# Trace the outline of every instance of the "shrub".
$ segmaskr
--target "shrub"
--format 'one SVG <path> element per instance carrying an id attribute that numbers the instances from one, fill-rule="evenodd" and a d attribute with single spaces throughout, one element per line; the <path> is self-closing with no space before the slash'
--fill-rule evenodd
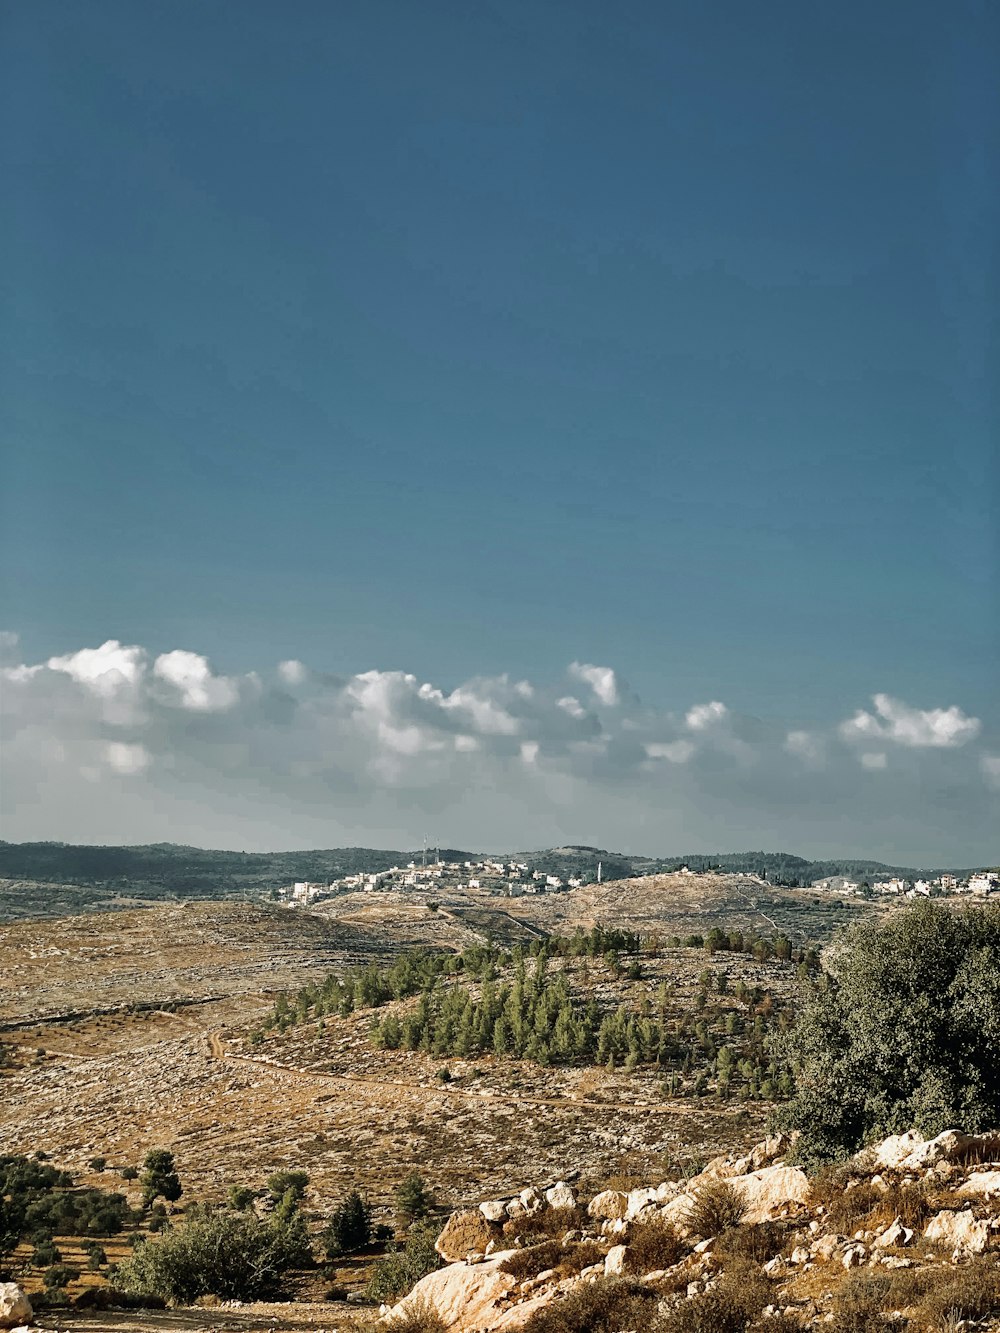
<path id="1" fill-rule="evenodd" d="M 737 1190 L 726 1179 L 714 1179 L 706 1182 L 696 1188 L 693 1200 L 684 1216 L 684 1224 L 692 1233 L 705 1239 L 717 1236 L 728 1229 L 738 1226 L 746 1212 L 746 1206 Z"/>
<path id="2" fill-rule="evenodd" d="M 447 1333 L 448 1326 L 436 1312 L 427 1304 L 421 1303 L 394 1320 L 391 1326 L 393 1333 Z M 357 1325 L 352 1325 L 360 1333 L 384 1333 L 385 1325 L 380 1319 L 366 1319 Z"/>
<path id="3" fill-rule="evenodd" d="M 43 1276 L 44 1287 L 50 1291 L 64 1288 L 72 1281 L 79 1277 L 79 1271 L 69 1265 L 57 1263 L 47 1269 Z"/>
<path id="4" fill-rule="evenodd" d="M 599 1279 L 595 1282 L 576 1285 L 564 1299 L 554 1301 L 533 1313 L 524 1326 L 524 1333 L 618 1333 L 622 1330 L 648 1330 L 654 1327 L 657 1294 L 650 1288 L 634 1281 L 623 1279 Z"/>
<path id="5" fill-rule="evenodd" d="M 45 1267 L 59 1264 L 62 1258 L 61 1253 L 51 1239 L 40 1243 L 35 1246 L 32 1257 L 32 1263 L 38 1267 Z"/>
<path id="6" fill-rule="evenodd" d="M 515 1252 L 501 1265 L 502 1270 L 521 1280 L 532 1278 L 549 1269 L 555 1269 L 562 1278 L 575 1274 L 603 1259 L 604 1251 L 596 1242 L 581 1242 L 565 1246 L 560 1241 L 551 1240 Z"/>
<path id="7" fill-rule="evenodd" d="M 89 1262 L 89 1267 L 91 1271 L 99 1271 L 103 1265 L 107 1264 L 107 1256 L 103 1247 L 96 1242 L 92 1242 L 85 1247 L 85 1253 L 87 1254 Z"/>
<path id="8" fill-rule="evenodd" d="M 251 1207 L 256 1197 L 256 1192 L 248 1186 L 231 1186 L 228 1193 L 228 1202 L 230 1207 L 239 1211 L 243 1211 Z"/>
<path id="9" fill-rule="evenodd" d="M 728 1229 L 718 1236 L 713 1253 L 725 1259 L 737 1259 L 760 1265 L 782 1252 L 786 1243 L 786 1229 L 780 1222 L 762 1222 L 764 1223 L 742 1225 Z"/>
<path id="10" fill-rule="evenodd" d="M 771 1286 L 757 1268 L 748 1264 L 737 1263 L 728 1268 L 714 1287 L 683 1302 L 666 1315 L 657 1329 L 657 1333 L 745 1333 L 771 1301 Z"/>
<path id="11" fill-rule="evenodd" d="M 188 1304 L 202 1295 L 213 1295 L 223 1299 L 254 1300 L 276 1291 L 281 1274 L 289 1267 L 285 1230 L 271 1221 L 264 1223 L 251 1214 L 204 1210 L 185 1218 L 184 1223 L 163 1235 L 160 1239 L 139 1245 L 115 1270 L 115 1284 L 126 1292 L 142 1297 L 156 1297 L 173 1303 Z"/>
<path id="12" fill-rule="evenodd" d="M 504 1237 L 513 1240 L 528 1240 L 541 1237 L 560 1238 L 568 1231 L 581 1229 L 585 1225 L 586 1215 L 582 1208 L 545 1208 L 533 1213 L 526 1213 L 511 1219 L 503 1225 Z"/>
<path id="13" fill-rule="evenodd" d="M 124 1180 L 129 1181 L 135 1180 L 138 1176 L 138 1169 L 134 1166 L 129 1165 L 122 1168 L 121 1167 L 120 1174 Z"/>
<path id="14" fill-rule="evenodd" d="M 642 1274 L 672 1267 L 687 1253 L 687 1247 L 672 1226 L 658 1218 L 646 1221 L 639 1221 L 634 1224 L 630 1233 L 626 1253 L 626 1268 L 629 1273 Z"/>
<path id="15" fill-rule="evenodd" d="M 96 1156 L 90 1160 L 88 1164 L 91 1169 L 96 1172 L 103 1172 L 107 1164 L 107 1159 L 102 1156 Z"/>
<path id="16" fill-rule="evenodd" d="M 993 903 L 956 912 L 930 901 L 893 916 L 883 924 L 868 920 L 851 927 L 834 953 L 830 971 L 813 988 L 789 1031 L 775 1039 L 772 1055 L 796 1068 L 796 1092 L 774 1119 L 777 1127 L 800 1130 L 797 1155 L 808 1168 L 847 1155 L 869 1140 L 913 1127 L 930 1137 L 955 1124 L 975 1133 L 991 1127 L 1000 1116 L 1000 1067 L 984 1034 L 1000 1032 L 1000 988 L 995 984 L 1000 964 L 1000 908 Z"/>
<path id="17" fill-rule="evenodd" d="M 297 1200 L 302 1198 L 309 1181 L 308 1173 L 302 1170 L 288 1170 L 273 1174 L 266 1182 L 267 1188 L 275 1202 L 279 1201 L 290 1191 Z"/>
<path id="18" fill-rule="evenodd" d="M 410 1230 L 403 1249 L 391 1248 L 384 1257 L 375 1264 L 365 1292 L 370 1299 L 381 1302 L 394 1301 L 411 1289 L 420 1279 L 440 1266 L 442 1261 L 435 1248 L 436 1228 L 425 1226 L 415 1226 Z"/>

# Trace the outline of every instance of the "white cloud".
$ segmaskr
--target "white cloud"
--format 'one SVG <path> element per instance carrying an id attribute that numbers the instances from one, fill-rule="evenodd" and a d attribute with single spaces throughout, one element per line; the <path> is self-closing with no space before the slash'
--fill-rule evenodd
<path id="1" fill-rule="evenodd" d="M 689 761 L 695 752 L 695 745 L 685 739 L 671 742 L 652 742 L 645 744 L 645 752 L 650 759 L 665 759 L 672 763 L 683 764 Z"/>
<path id="2" fill-rule="evenodd" d="M 869 770 L 884 770 L 887 766 L 887 756 L 885 752 L 865 752 L 860 755 L 859 763 L 865 768 Z"/>
<path id="3" fill-rule="evenodd" d="M 873 695 L 875 714 L 859 709 L 854 716 L 841 724 L 840 734 L 848 742 L 865 741 L 873 739 L 892 742 L 909 748 L 951 748 L 961 746 L 974 739 L 982 729 L 980 719 L 965 715 L 957 706 L 924 710 L 913 708 L 885 693 Z"/>
<path id="4" fill-rule="evenodd" d="M 142 773 L 152 763 L 152 757 L 142 744 L 119 742 L 108 742 L 104 747 L 103 756 L 108 766 L 117 773 L 124 775 L 132 775 Z"/>
<path id="5" fill-rule="evenodd" d="M 719 701 L 713 701 L 709 703 L 696 705 L 689 710 L 685 718 L 686 724 L 691 730 L 702 731 L 725 720 L 728 715 L 728 710 L 725 704 Z"/>
<path id="6" fill-rule="evenodd" d="M 281 679 L 288 685 L 293 687 L 304 683 L 308 675 L 307 670 L 302 662 L 294 659 L 290 659 L 278 663 L 278 672 Z"/>
<path id="7" fill-rule="evenodd" d="M 615 671 L 611 668 L 573 662 L 569 668 L 569 675 L 588 685 L 599 702 L 609 708 L 617 706 L 620 696 L 619 687 Z"/>
<path id="8" fill-rule="evenodd" d="M 182 708 L 198 712 L 210 712 L 228 709 L 235 705 L 239 698 L 239 688 L 236 682 L 227 677 L 214 675 L 206 658 L 198 654 L 183 650 L 175 650 L 157 657 L 152 674 L 174 688 L 179 696 L 179 703 Z"/>
<path id="9" fill-rule="evenodd" d="M 511 848 L 570 841 L 665 852 L 753 844 L 809 851 L 805 838 L 876 855 L 880 839 L 961 837 L 989 824 L 990 786 L 1000 790 L 1000 760 L 995 742 L 982 749 L 975 742 L 982 724 L 953 705 L 920 711 L 883 694 L 839 728 L 816 723 L 790 726 L 737 714 L 719 700 L 691 704 L 675 713 L 641 704 L 611 668 L 574 663 L 561 681 L 530 682 L 497 675 L 439 685 L 402 671 L 371 670 L 343 678 L 323 674 L 292 657 L 259 674 L 217 675 L 204 655 L 181 648 L 153 658 L 144 648 L 113 641 L 34 663 L 19 661 L 11 639 L 0 680 L 5 836 L 102 842 L 171 840 L 242 847 L 356 844 L 410 847 L 425 833 L 456 846 Z M 858 783 L 858 765 L 887 770 L 878 784 Z M 967 849 L 953 863 L 972 864 L 979 857 Z M 935 842 L 934 862 L 951 859 Z"/>
<path id="10" fill-rule="evenodd" d="M 784 744 L 784 750 L 811 766 L 818 766 L 823 763 L 825 749 L 822 739 L 807 730 L 793 730 L 787 734 Z"/>

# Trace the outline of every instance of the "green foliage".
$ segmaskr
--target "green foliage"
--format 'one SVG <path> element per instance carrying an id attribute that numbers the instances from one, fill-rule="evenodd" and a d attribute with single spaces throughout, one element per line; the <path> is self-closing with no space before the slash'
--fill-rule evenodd
<path id="1" fill-rule="evenodd" d="M 365 1292 L 373 1301 L 388 1302 L 396 1300 L 412 1288 L 421 1278 L 438 1268 L 442 1262 L 434 1247 L 437 1231 L 434 1226 L 420 1225 L 411 1228 L 402 1251 L 391 1246 L 384 1258 L 376 1262 Z"/>
<path id="2" fill-rule="evenodd" d="M 230 1187 L 228 1194 L 228 1204 L 232 1208 L 241 1212 L 251 1207 L 256 1197 L 256 1192 L 251 1187 L 234 1185 Z"/>
<path id="3" fill-rule="evenodd" d="M 43 1275 L 43 1282 L 46 1289 L 50 1291 L 63 1289 L 72 1281 L 79 1277 L 79 1270 L 66 1264 L 56 1263 L 47 1269 Z"/>
<path id="4" fill-rule="evenodd" d="M 282 1274 L 300 1258 L 290 1243 L 286 1227 L 273 1221 L 263 1222 L 248 1212 L 198 1210 L 156 1240 L 138 1246 L 115 1270 L 115 1283 L 122 1291 L 143 1298 L 157 1298 L 177 1304 L 189 1304 L 200 1296 L 213 1295 L 222 1299 L 254 1300 L 277 1292 Z"/>
<path id="5" fill-rule="evenodd" d="M 880 924 L 866 921 L 850 929 L 834 955 L 831 972 L 812 987 L 793 1027 L 775 1042 L 776 1054 L 795 1068 L 795 1096 L 775 1119 L 779 1127 L 801 1130 L 798 1157 L 808 1167 L 849 1154 L 866 1142 L 915 1127 L 929 1137 L 952 1125 L 974 1133 L 995 1124 L 1000 1113 L 1000 1065 L 994 1057 L 1000 1038 L 1000 907 L 990 904 L 957 912 L 925 901 Z"/>
<path id="6" fill-rule="evenodd" d="M 286 1170 L 274 1174 L 267 1179 L 267 1188 L 275 1202 L 282 1200 L 290 1191 L 297 1201 L 302 1198 L 309 1181 L 308 1173 L 302 1170 Z"/>
<path id="7" fill-rule="evenodd" d="M 322 1234 L 322 1243 L 327 1255 L 331 1259 L 363 1249 L 370 1244 L 372 1237 L 371 1208 L 357 1191 L 352 1191 L 335 1210 Z"/>
<path id="8" fill-rule="evenodd" d="M 401 1183 L 396 1193 L 396 1207 L 401 1215 L 411 1221 L 425 1217 L 433 1206 L 433 1199 L 422 1176 L 415 1169 L 410 1171 Z"/>
<path id="9" fill-rule="evenodd" d="M 169 1202 L 175 1202 L 182 1195 L 182 1187 L 175 1169 L 173 1154 L 165 1149 L 156 1149 L 147 1154 L 141 1179 L 144 1205 L 148 1207 L 156 1198 L 161 1197 Z"/>

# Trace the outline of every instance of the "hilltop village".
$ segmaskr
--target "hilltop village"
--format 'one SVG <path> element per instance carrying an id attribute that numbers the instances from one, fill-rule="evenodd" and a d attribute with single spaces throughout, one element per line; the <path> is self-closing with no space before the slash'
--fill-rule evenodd
<path id="1" fill-rule="evenodd" d="M 565 877 L 529 867 L 525 862 L 487 858 L 481 860 L 445 861 L 438 859 L 428 865 L 410 861 L 406 866 L 349 875 L 326 882 L 297 881 L 278 890 L 280 899 L 291 905 L 303 906 L 348 893 L 440 889 L 478 891 L 487 895 L 510 898 L 566 892 L 603 879 L 602 863 L 598 860 L 595 873 Z M 802 887 L 801 892 L 826 892 L 845 897 L 869 898 L 879 896 L 913 899 L 965 895 L 983 897 L 1000 892 L 1000 871 L 981 871 L 964 878 L 945 873 L 931 879 L 894 877 L 883 880 L 858 881 L 842 876 L 831 876 Z M 769 881 L 757 875 L 745 875 L 740 878 L 767 887 Z M 695 874 L 685 865 L 677 872 L 683 875 Z"/>

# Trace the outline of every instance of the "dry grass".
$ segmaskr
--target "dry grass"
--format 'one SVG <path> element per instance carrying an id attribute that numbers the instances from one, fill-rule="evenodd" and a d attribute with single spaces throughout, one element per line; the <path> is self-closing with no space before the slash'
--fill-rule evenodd
<path id="1" fill-rule="evenodd" d="M 696 1190 L 693 1201 L 684 1216 L 684 1225 L 694 1234 L 706 1239 L 717 1236 L 723 1232 L 739 1225 L 746 1212 L 746 1206 L 737 1190 L 725 1179 L 707 1181 Z"/>
<path id="2" fill-rule="evenodd" d="M 552 1302 L 530 1316 L 522 1333 L 619 1333 L 623 1330 L 642 1330 L 649 1333 L 658 1328 L 655 1313 L 657 1296 L 655 1292 L 639 1283 L 620 1279 L 601 1279 L 592 1283 L 581 1284 L 562 1299 Z"/>
<path id="3" fill-rule="evenodd" d="M 546 1208 L 534 1213 L 527 1213 L 509 1220 L 503 1227 L 503 1235 L 507 1240 L 533 1243 L 540 1238 L 559 1239 L 569 1231 L 579 1230 L 585 1227 L 587 1220 L 586 1214 L 581 1207 L 574 1208 Z"/>
<path id="4" fill-rule="evenodd" d="M 628 1272 L 639 1275 L 669 1268 L 680 1261 L 688 1251 L 688 1247 L 682 1240 L 673 1227 L 659 1219 L 635 1222 L 630 1232 L 626 1254 L 626 1267 Z"/>
<path id="5" fill-rule="evenodd" d="M 547 1270 L 554 1270 L 559 1278 L 577 1275 L 584 1269 L 602 1260 L 605 1252 L 596 1242 L 586 1241 L 565 1245 L 555 1239 L 514 1252 L 501 1266 L 503 1271 L 521 1280 L 533 1278 Z"/>
<path id="6" fill-rule="evenodd" d="M 771 1285 L 755 1265 L 738 1263 L 727 1269 L 715 1287 L 684 1302 L 665 1315 L 655 1326 L 655 1333 L 747 1333 L 773 1298 Z"/>
<path id="7" fill-rule="evenodd" d="M 789 1230 L 784 1224 L 777 1222 L 764 1222 L 756 1224 L 741 1225 L 723 1232 L 717 1238 L 714 1253 L 723 1260 L 742 1260 L 761 1265 L 782 1252 L 787 1246 Z"/>
<path id="8" fill-rule="evenodd" d="M 835 1230 L 848 1234 L 858 1229 L 872 1229 L 889 1226 L 898 1217 L 904 1226 L 916 1229 L 932 1213 L 952 1201 L 949 1193 L 936 1191 L 928 1181 L 888 1182 L 888 1188 L 883 1190 L 866 1180 L 858 1181 L 842 1167 L 829 1168 L 818 1175 L 812 1184 L 812 1203 L 825 1206 L 827 1223 Z"/>
<path id="9" fill-rule="evenodd" d="M 448 1326 L 440 1316 L 426 1303 L 422 1303 L 386 1325 L 379 1317 L 362 1317 L 362 1321 L 351 1326 L 357 1333 L 385 1333 L 391 1329 L 392 1333 L 447 1333 Z"/>

